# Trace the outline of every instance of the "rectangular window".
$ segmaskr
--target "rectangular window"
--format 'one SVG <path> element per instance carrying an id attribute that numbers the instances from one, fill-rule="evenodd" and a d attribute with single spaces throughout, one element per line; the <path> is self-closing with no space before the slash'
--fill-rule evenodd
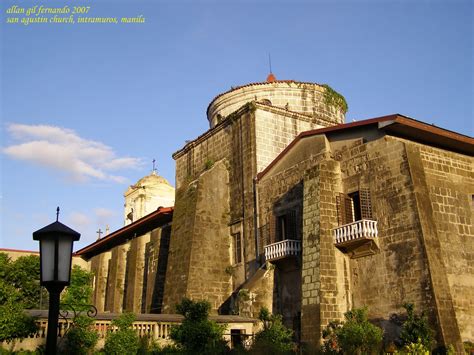
<path id="1" fill-rule="evenodd" d="M 275 217 L 276 225 L 276 233 L 275 240 L 276 242 L 285 240 L 290 239 L 297 239 L 297 226 L 296 211 L 292 210 L 286 213 L 286 214 Z"/>
<path id="2" fill-rule="evenodd" d="M 373 219 L 371 202 L 370 193 L 369 189 L 365 188 L 361 188 L 360 190 L 349 194 L 345 194 L 341 193 L 336 196 L 337 209 L 338 221 L 339 225 L 348 224 L 359 220 L 366 219 Z"/>
<path id="3" fill-rule="evenodd" d="M 242 245 L 241 234 L 240 232 L 232 235 L 233 239 L 234 249 L 234 263 L 237 264 L 242 262 Z"/>

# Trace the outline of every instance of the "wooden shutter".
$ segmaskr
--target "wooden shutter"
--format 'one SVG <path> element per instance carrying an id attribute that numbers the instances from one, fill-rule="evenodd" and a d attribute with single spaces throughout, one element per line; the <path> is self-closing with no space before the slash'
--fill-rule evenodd
<path id="1" fill-rule="evenodd" d="M 269 217 L 269 224 L 268 222 L 269 228 L 269 233 L 268 244 L 270 244 L 275 243 L 277 239 L 276 230 L 277 224 L 277 220 L 273 214 L 272 213 Z"/>
<path id="2" fill-rule="evenodd" d="M 235 254 L 234 259 L 235 257 L 234 263 L 240 263 L 242 260 L 242 254 L 241 237 L 241 233 L 239 232 L 233 235 L 234 239 L 234 244 Z"/>
<path id="3" fill-rule="evenodd" d="M 361 188 L 359 191 L 360 204 L 361 216 L 362 219 L 373 219 L 371 201 L 370 192 L 368 188 Z"/>
<path id="4" fill-rule="evenodd" d="M 297 239 L 297 233 L 296 212 L 297 211 L 293 210 L 288 212 L 285 216 L 286 230 L 286 235 L 282 237 L 284 237 L 284 239 Z"/>
<path id="5" fill-rule="evenodd" d="M 259 227 L 259 250 L 261 254 L 265 246 L 269 244 L 269 232 L 268 223 L 264 225 Z"/>
<path id="6" fill-rule="evenodd" d="M 348 195 L 341 193 L 339 193 L 336 197 L 337 210 L 338 220 L 338 224 L 341 225 L 347 224 L 353 222 L 352 200 Z"/>

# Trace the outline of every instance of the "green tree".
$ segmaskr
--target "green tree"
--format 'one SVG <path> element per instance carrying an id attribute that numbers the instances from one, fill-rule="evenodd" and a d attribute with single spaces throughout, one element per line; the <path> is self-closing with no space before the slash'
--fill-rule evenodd
<path id="1" fill-rule="evenodd" d="M 62 301 L 63 305 L 72 305 L 75 310 L 79 311 L 88 309 L 87 305 L 91 305 L 91 298 L 93 290 L 92 285 L 93 273 L 86 270 L 77 265 L 74 265 L 71 272 L 71 281 L 69 286 L 65 290 L 62 297 Z"/>
<path id="2" fill-rule="evenodd" d="M 79 316 L 75 318 L 72 327 L 68 331 L 65 338 L 66 352 L 72 354 L 86 354 L 93 350 L 93 349 L 97 343 L 99 337 L 98 333 L 94 330 L 93 325 L 95 321 L 94 319 L 86 316 L 79 315 Z"/>
<path id="3" fill-rule="evenodd" d="M 372 354 L 377 352 L 382 340 L 383 330 L 369 322 L 367 316 L 367 308 L 349 310 L 344 314 L 345 322 L 331 322 L 323 332 L 323 337 L 325 341 L 323 345 L 323 352 L 331 354 Z"/>
<path id="4" fill-rule="evenodd" d="M 263 324 L 263 329 L 255 335 L 255 340 L 251 351 L 258 353 L 263 353 L 267 352 L 273 354 L 290 353 L 294 351 L 295 345 L 293 341 L 293 331 L 287 328 L 283 324 L 281 315 L 271 315 L 267 308 L 263 307 L 259 313 L 259 319 Z"/>
<path id="5" fill-rule="evenodd" d="M 193 301 L 184 297 L 182 302 L 176 306 L 177 313 L 185 316 L 183 321 L 179 326 L 174 326 L 171 330 L 171 338 L 183 352 L 191 354 L 221 354 L 227 352 L 228 349 L 223 339 L 223 335 L 226 325 L 220 325 L 208 319 L 210 308 L 209 302 L 205 301 Z"/>
<path id="6" fill-rule="evenodd" d="M 428 320 L 424 312 L 420 312 L 422 313 L 416 315 L 414 305 L 410 303 L 406 303 L 402 306 L 407 310 L 407 318 L 405 322 L 403 322 L 400 337 L 403 346 L 411 344 L 416 344 L 420 341 L 426 349 L 430 349 L 434 339 L 434 332 L 429 325 Z"/>
<path id="7" fill-rule="evenodd" d="M 19 258 L 13 263 L 6 253 L 0 253 L 0 342 L 13 342 L 17 339 L 21 339 L 27 337 L 35 332 L 37 328 L 33 318 L 24 313 L 25 305 L 30 306 L 34 303 L 31 297 L 31 288 L 27 287 L 28 292 L 22 292 L 21 285 L 24 281 L 29 287 L 31 284 L 24 276 L 23 272 L 19 272 L 19 265 L 24 265 L 29 271 L 33 259 L 26 257 Z M 39 289 L 39 281 L 37 284 Z"/>
<path id="8" fill-rule="evenodd" d="M 38 309 L 40 305 L 41 294 L 45 292 L 40 285 L 40 263 L 39 256 L 36 255 L 22 256 L 12 262 L 6 253 L 0 253 L 0 267 L 2 271 L 0 274 L 0 279 L 13 286 L 19 293 L 21 302 L 25 309 Z"/>
<path id="9" fill-rule="evenodd" d="M 106 337 L 104 349 L 104 354 L 136 354 L 140 346 L 138 334 L 132 329 L 132 325 L 136 318 L 133 313 L 124 313 L 112 321 L 112 326 L 119 328 L 115 331 L 109 331 Z"/>
<path id="10" fill-rule="evenodd" d="M 33 318 L 24 313 L 22 301 L 20 301 L 21 297 L 20 293 L 12 286 L 0 279 L 0 342 L 4 341 L 8 343 L 20 339 L 25 338 L 35 333 L 37 329 L 37 327 Z"/>

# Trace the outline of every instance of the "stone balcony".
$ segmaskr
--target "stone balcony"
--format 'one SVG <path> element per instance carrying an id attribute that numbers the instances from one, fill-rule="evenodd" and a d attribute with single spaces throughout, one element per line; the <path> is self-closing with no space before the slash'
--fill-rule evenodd
<path id="1" fill-rule="evenodd" d="M 377 221 L 365 219 L 357 221 L 337 227 L 333 230 L 334 234 L 334 240 L 335 246 L 343 252 L 349 254 L 352 259 L 375 254 L 379 251 L 378 238 Z"/>
<path id="2" fill-rule="evenodd" d="M 290 257 L 298 257 L 301 253 L 301 242 L 302 241 L 298 240 L 287 239 L 285 240 L 270 244 L 265 246 L 265 259 L 270 262 L 273 262 L 282 259 Z"/>

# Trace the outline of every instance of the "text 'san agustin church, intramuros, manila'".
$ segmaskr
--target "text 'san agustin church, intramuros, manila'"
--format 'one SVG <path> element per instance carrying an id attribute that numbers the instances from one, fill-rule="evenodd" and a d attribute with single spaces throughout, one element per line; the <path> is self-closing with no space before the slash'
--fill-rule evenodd
<path id="1" fill-rule="evenodd" d="M 342 96 L 326 85 L 288 80 L 277 80 L 271 73 L 266 81 L 236 87 L 215 97 L 207 108 L 208 130 L 173 154 L 176 165 L 176 190 L 154 171 L 128 188 L 125 194 L 124 227 L 79 250 L 76 254 L 87 260 L 95 275 L 93 301 L 100 312 L 175 313 L 174 306 L 184 298 L 210 301 L 213 314 L 255 318 L 262 306 L 282 316 L 285 324 L 293 330 L 300 341 L 315 345 L 320 342 L 322 330 L 330 321 L 343 319 L 343 313 L 355 307 L 368 306 L 370 319 L 383 327 L 387 335 L 397 326 L 390 321 L 391 314 L 402 312 L 401 305 L 410 301 L 419 310 L 425 310 L 441 344 L 457 344 L 474 338 L 474 209 L 473 138 L 398 114 L 345 123 L 346 102 Z"/>

